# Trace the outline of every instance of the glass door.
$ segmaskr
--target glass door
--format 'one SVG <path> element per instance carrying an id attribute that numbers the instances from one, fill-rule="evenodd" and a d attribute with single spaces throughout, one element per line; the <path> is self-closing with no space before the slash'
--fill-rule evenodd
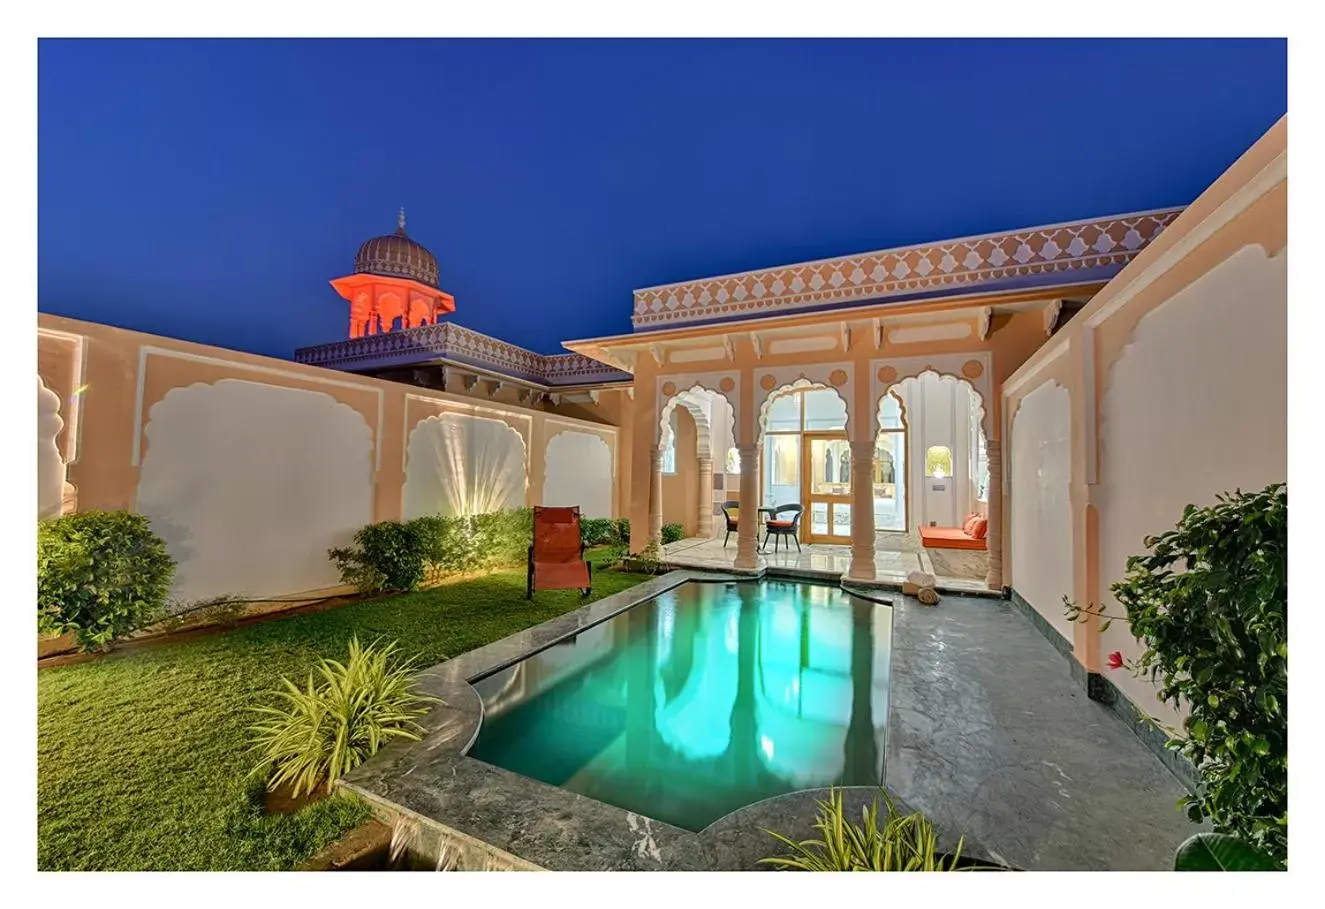
<path id="1" fill-rule="evenodd" d="M 850 447 L 844 432 L 807 433 L 802 436 L 803 487 L 806 491 L 806 515 L 802 518 L 803 540 L 812 543 L 849 543 L 851 532 L 851 458 Z"/>

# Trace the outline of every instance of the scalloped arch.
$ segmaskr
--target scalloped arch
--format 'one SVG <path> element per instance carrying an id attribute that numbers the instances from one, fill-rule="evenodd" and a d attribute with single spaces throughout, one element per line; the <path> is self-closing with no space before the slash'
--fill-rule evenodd
<path id="1" fill-rule="evenodd" d="M 712 428 L 708 407 L 697 399 L 695 392 L 701 392 L 721 397 L 730 404 L 730 399 L 722 392 L 695 382 L 689 387 L 678 391 L 669 398 L 661 409 L 659 423 L 659 447 L 666 447 L 672 431 L 670 424 L 672 414 L 676 407 L 681 406 L 691 414 L 696 424 L 697 442 L 697 456 L 701 458 L 712 458 Z M 735 413 L 733 408 L 729 429 L 729 435 L 735 431 Z"/>
<path id="2" fill-rule="evenodd" d="M 850 429 L 852 413 L 851 403 L 848 397 L 844 396 L 841 389 L 824 382 L 801 375 L 793 381 L 782 384 L 770 390 L 759 406 L 757 421 L 758 438 L 761 442 L 765 434 L 768 414 L 775 399 L 786 392 L 801 389 L 819 389 L 831 391 L 843 402 L 846 412 L 844 429 L 850 436 Z"/>

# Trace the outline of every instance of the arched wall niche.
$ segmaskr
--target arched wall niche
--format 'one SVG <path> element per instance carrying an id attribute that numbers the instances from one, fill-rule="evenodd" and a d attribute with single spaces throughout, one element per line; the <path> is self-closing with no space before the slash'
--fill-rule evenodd
<path id="1" fill-rule="evenodd" d="M 1007 476 L 1012 494 L 1005 504 L 1008 512 L 1011 576 L 1020 595 L 1068 642 L 1073 641 L 1073 623 L 1065 619 L 1061 599 L 1074 593 L 1074 530 L 1071 497 L 1071 397 L 1069 389 L 1051 378 L 1019 398 L 1009 423 Z"/>
<path id="2" fill-rule="evenodd" d="M 542 505 L 551 506 L 580 506 L 582 516 L 592 518 L 613 517 L 613 500 L 614 452 L 606 439 L 601 434 L 563 427 L 548 439 L 544 456 L 544 489 Z"/>
<path id="3" fill-rule="evenodd" d="M 405 479 L 402 494 L 405 519 L 435 514 L 468 516 L 521 507 L 526 504 L 528 481 L 526 439 L 522 433 L 503 420 L 474 414 L 449 411 L 420 420 L 409 434 L 406 449 Z"/>
<path id="4" fill-rule="evenodd" d="M 186 602 L 226 594 L 274 596 L 336 586 L 341 578 L 325 554 L 329 548 L 347 545 L 359 528 L 373 520 L 375 442 L 373 430 L 356 409 L 322 392 L 236 379 L 174 387 L 151 407 L 143 433 L 147 442 L 139 472 L 135 509 L 150 519 L 153 530 L 163 538 L 178 565 L 172 595 Z"/>
<path id="5" fill-rule="evenodd" d="M 59 395 L 47 388 L 42 377 L 38 374 L 37 465 L 38 518 L 58 517 L 62 512 L 66 472 L 66 465 L 57 445 L 57 439 L 64 426 L 64 421 L 60 414 L 61 402 Z"/>

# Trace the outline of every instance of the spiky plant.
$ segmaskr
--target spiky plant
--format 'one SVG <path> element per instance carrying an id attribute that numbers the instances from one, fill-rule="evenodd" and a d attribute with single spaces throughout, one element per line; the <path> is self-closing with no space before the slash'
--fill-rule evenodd
<path id="1" fill-rule="evenodd" d="M 397 644 L 361 646 L 356 636 L 350 643 L 347 662 L 323 659 L 302 688 L 287 679 L 282 679 L 282 689 L 275 693 L 282 705 L 251 708 L 265 719 L 250 728 L 260 759 L 254 773 L 267 774 L 269 791 L 291 784 L 296 798 L 325 784 L 329 792 L 333 783 L 394 739 L 418 740 L 423 728 L 416 722 L 437 699 L 418 694 L 412 688 L 414 661 L 395 661 Z"/>
<path id="2" fill-rule="evenodd" d="M 887 814 L 880 827 L 879 796 L 874 798 L 858 823 L 847 818 L 841 789 L 833 788 L 827 801 L 818 801 L 819 809 L 814 827 L 822 838 L 797 842 L 773 831 L 765 831 L 791 850 L 791 855 L 761 859 L 761 863 L 785 870 L 820 871 L 956 871 L 965 837 L 959 841 L 953 854 L 947 858 L 938 852 L 936 835 L 932 823 L 922 813 L 900 816 L 886 792 L 880 792 L 887 808 Z"/>

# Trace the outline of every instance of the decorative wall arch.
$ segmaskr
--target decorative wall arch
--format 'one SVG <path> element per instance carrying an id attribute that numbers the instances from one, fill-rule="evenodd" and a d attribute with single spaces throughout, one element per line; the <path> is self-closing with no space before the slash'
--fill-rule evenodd
<path id="1" fill-rule="evenodd" d="M 1074 528 L 1071 495 L 1072 444 L 1071 439 L 1071 398 L 1069 388 L 1052 379 L 1041 383 L 1018 400 L 1008 422 L 1008 469 L 1004 472 L 1016 494 L 1007 501 L 1009 529 L 1011 576 L 1020 594 L 1066 641 L 1073 641 L 1073 623 L 1063 618 L 1062 597 L 1073 595 Z"/>
<path id="2" fill-rule="evenodd" d="M 917 379 L 926 372 L 933 373 L 940 378 L 952 378 L 969 386 L 979 399 L 981 411 L 981 424 L 987 441 L 998 442 L 999 436 L 993 421 L 992 359 L 989 352 L 970 353 L 874 360 L 870 363 L 872 389 L 871 393 L 873 430 L 876 434 L 879 428 L 879 412 L 883 397 L 893 387 L 908 379 Z"/>
<path id="3" fill-rule="evenodd" d="M 408 438 L 405 480 L 402 492 L 404 517 L 408 519 L 432 514 L 473 515 L 520 507 L 526 504 L 528 481 L 525 437 L 504 420 L 463 413 L 448 412 L 426 418 L 415 425 Z"/>
<path id="4" fill-rule="evenodd" d="M 656 384 L 655 397 L 655 412 L 659 416 L 653 444 L 660 448 L 666 440 L 664 429 L 671 416 L 671 409 L 674 409 L 673 399 L 682 393 L 700 391 L 724 398 L 731 409 L 733 437 L 740 426 L 741 375 L 734 370 L 729 372 L 693 373 L 658 376 Z M 710 436 L 708 444 L 711 448 L 711 426 L 709 426 Z"/>
<path id="5" fill-rule="evenodd" d="M 855 410 L 853 389 L 854 363 L 842 362 L 755 370 L 757 377 L 754 401 L 756 417 L 755 426 L 757 441 L 762 441 L 767 417 L 772 400 L 778 395 L 798 388 L 821 387 L 833 390 L 846 405 L 846 429 L 849 436 L 855 417 Z"/>
<path id="6" fill-rule="evenodd" d="M 38 375 L 37 465 L 38 469 L 38 518 L 58 517 L 61 513 L 66 473 L 66 466 L 56 441 L 65 424 L 60 414 L 61 401 L 59 395 L 47 388 L 42 378 Z"/>
<path id="7" fill-rule="evenodd" d="M 697 455 L 701 458 L 712 458 L 712 436 L 709 412 L 707 406 L 696 398 L 695 391 L 700 389 L 697 385 L 689 389 L 677 393 L 668 400 L 662 409 L 660 417 L 660 448 L 668 448 L 673 432 L 671 425 L 672 414 L 678 406 L 688 411 L 694 419 L 696 430 Z"/>
<path id="8" fill-rule="evenodd" d="M 340 576 L 326 556 L 326 549 L 346 545 L 358 529 L 373 520 L 375 433 L 358 410 L 322 392 L 237 379 L 223 379 L 173 388 L 151 407 L 143 433 L 147 441 L 136 492 L 136 510 L 147 517 L 178 563 L 173 595 L 183 601 L 226 594 L 281 595 L 338 585 Z"/>
<path id="9" fill-rule="evenodd" d="M 544 454 L 544 488 L 542 504 L 549 506 L 580 506 L 582 516 L 590 518 L 612 517 L 614 454 L 606 439 L 597 433 L 565 428 L 548 438 Z"/>

